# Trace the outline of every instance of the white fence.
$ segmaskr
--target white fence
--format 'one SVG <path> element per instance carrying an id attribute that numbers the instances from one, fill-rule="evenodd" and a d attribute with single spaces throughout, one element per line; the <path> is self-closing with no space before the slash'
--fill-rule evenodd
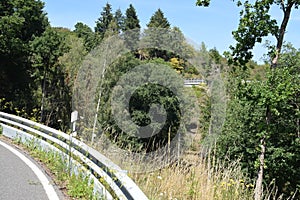
<path id="1" fill-rule="evenodd" d="M 184 85 L 187 87 L 195 86 L 203 83 L 206 83 L 206 81 L 202 79 L 185 79 L 184 81 Z"/>

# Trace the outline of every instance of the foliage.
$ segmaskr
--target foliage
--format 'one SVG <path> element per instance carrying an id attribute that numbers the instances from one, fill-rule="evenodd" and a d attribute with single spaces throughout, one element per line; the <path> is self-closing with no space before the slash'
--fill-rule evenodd
<path id="1" fill-rule="evenodd" d="M 100 35 L 100 38 L 103 39 L 104 37 L 105 32 L 108 30 L 110 24 L 113 19 L 112 8 L 110 4 L 108 3 L 107 2 L 104 8 L 103 6 L 103 12 L 102 10 L 100 18 L 96 21 L 96 23 L 95 32 Z"/>
<path id="2" fill-rule="evenodd" d="M 66 187 L 68 195 L 73 198 L 86 199 L 101 199 L 94 192 L 93 188 L 93 184 L 90 180 L 89 176 L 86 175 L 80 170 L 76 176 L 74 172 L 70 175 L 69 171 L 68 160 L 66 156 L 53 150 L 47 150 L 43 149 L 41 145 L 35 140 L 29 140 L 22 144 L 20 139 L 16 137 L 16 141 L 20 146 L 20 144 L 24 145 L 29 152 L 31 156 L 41 161 L 48 167 L 55 178 L 56 183 L 57 183 L 62 187 Z"/>
<path id="3" fill-rule="evenodd" d="M 252 179 L 256 178 L 256 173 L 258 168 L 258 164 L 257 156 L 260 152 L 259 146 L 261 137 L 266 137 L 265 174 L 265 184 L 275 181 L 279 194 L 283 193 L 285 197 L 292 195 L 296 190 L 300 181 L 294 178 L 299 176 L 299 145 L 299 107 L 300 103 L 299 92 L 300 76 L 295 72 L 299 70 L 299 64 L 291 66 L 281 66 L 274 70 L 270 70 L 267 74 L 266 80 L 246 82 L 240 82 L 235 98 L 230 102 L 226 124 L 223 133 L 218 142 L 219 151 L 218 152 L 221 157 L 231 160 L 241 158 L 242 165 Z M 270 123 L 266 119 L 267 109 L 270 109 Z M 282 54 L 282 62 L 291 56 L 288 54 Z"/>
<path id="4" fill-rule="evenodd" d="M 69 181 L 68 186 L 68 193 L 71 197 L 81 199 L 99 199 L 93 195 L 93 183 L 91 183 L 89 177 L 84 175 L 83 173 L 79 173 L 79 175 L 72 174 Z"/>
<path id="5" fill-rule="evenodd" d="M 124 21 L 124 36 L 127 49 L 128 47 L 131 51 L 132 50 L 136 51 L 137 45 L 139 41 L 140 35 L 139 29 L 141 28 L 140 26 L 140 22 L 137 15 L 136 11 L 132 4 L 130 4 L 126 11 L 126 15 Z"/>
<path id="6" fill-rule="evenodd" d="M 65 82 L 68 87 L 73 88 L 75 80 L 77 76 L 78 71 L 85 57 L 88 53 L 88 49 L 87 49 L 85 41 L 80 36 L 79 38 L 75 35 L 70 32 L 66 35 L 65 40 L 67 45 L 68 43 L 69 49 L 70 47 L 69 51 L 59 58 L 59 63 L 58 65 L 62 66 L 63 69 L 65 74 Z"/>
<path id="7" fill-rule="evenodd" d="M 60 128 L 59 121 L 61 121 L 64 123 L 68 123 L 68 116 L 65 114 L 70 112 L 70 90 L 65 82 L 65 78 L 64 69 L 59 64 L 59 59 L 63 54 L 69 50 L 69 48 L 65 42 L 65 36 L 57 30 L 53 28 L 48 28 L 40 37 L 36 37 L 31 43 L 32 53 L 32 57 L 31 57 L 34 69 L 32 76 L 34 77 L 37 84 L 39 84 L 39 89 L 41 90 L 41 94 L 36 94 L 37 98 L 41 100 L 41 116 L 40 121 L 46 123 L 46 124 L 56 128 Z M 57 90 L 58 87 L 61 90 Z"/>
<path id="8" fill-rule="evenodd" d="M 40 36 L 48 25 L 48 21 L 44 11 L 43 12 L 44 4 L 38 0 L 9 0 L 0 2 L 0 98 L 5 97 L 7 101 L 12 101 L 16 107 L 25 108 L 29 112 L 35 105 L 35 99 L 32 98 L 32 91 L 34 88 L 33 80 L 30 73 L 31 71 L 31 64 L 29 60 L 30 51 L 29 44 L 32 40 L 34 36 Z"/>
<path id="9" fill-rule="evenodd" d="M 279 55 L 281 53 L 282 45 L 284 41 L 284 36 L 286 32 L 287 25 L 289 21 L 292 9 L 298 9 L 300 2 L 299 0 L 269 0 L 271 1 L 258 0 L 251 2 L 238 0 L 236 2 L 237 6 L 244 6 L 243 10 L 241 10 L 240 15 L 240 19 L 238 29 L 235 31 L 233 31 L 233 36 L 237 42 L 235 47 L 230 45 L 231 53 L 230 62 L 245 68 L 245 65 L 253 56 L 251 51 L 254 47 L 256 43 L 261 43 L 263 38 L 270 35 L 274 36 L 277 41 L 276 46 L 273 46 L 271 52 L 272 66 L 276 66 L 278 61 Z M 270 10 L 271 10 L 272 6 L 277 6 L 282 10 L 283 14 L 283 18 L 281 22 L 277 22 L 274 18 L 272 18 Z M 197 0 L 196 5 L 206 7 L 210 5 L 210 0 Z"/>
<path id="10" fill-rule="evenodd" d="M 175 58 L 171 58 L 170 61 L 170 63 L 172 66 L 177 72 L 177 73 L 181 74 L 184 68 L 183 66 L 184 62 L 182 59 Z"/>
<path id="11" fill-rule="evenodd" d="M 78 22 L 75 26 L 75 28 L 74 32 L 76 33 L 77 37 L 82 38 L 84 42 L 84 45 L 87 51 L 89 52 L 94 48 L 95 48 L 97 44 L 98 44 L 96 35 L 95 34 L 90 27 L 85 24 L 81 23 L 83 22 Z"/>
<path id="12" fill-rule="evenodd" d="M 147 70 L 147 63 L 134 58 L 132 54 L 128 54 L 120 59 L 107 69 L 103 83 L 100 89 L 104 92 L 101 97 L 101 104 L 99 121 L 109 138 L 115 141 L 119 145 L 123 146 L 125 148 L 129 148 L 134 151 L 143 150 L 151 151 L 165 144 L 168 140 L 168 132 L 176 133 L 179 125 L 178 101 L 172 92 L 161 86 L 154 84 L 146 84 L 136 90 L 130 99 L 129 106 L 129 111 L 133 121 L 140 126 L 148 125 L 151 121 L 148 113 L 151 105 L 159 104 L 163 106 L 168 113 L 166 124 L 158 134 L 152 137 L 143 139 L 143 138 L 138 139 L 131 134 L 133 133 L 123 133 L 117 125 L 111 113 L 111 107 L 108 102 L 111 100 L 111 88 L 115 86 L 119 78 L 124 74 L 135 67 L 145 63 L 145 70 Z M 122 86 L 126 87 L 118 91 L 128 91 L 127 86 Z M 152 128 L 155 132 L 155 122 Z M 160 62 L 166 63 L 163 61 L 157 61 Z M 154 109 L 152 105 L 151 109 Z"/>
<path id="13" fill-rule="evenodd" d="M 125 21 L 124 23 L 125 17 L 123 15 L 121 10 L 119 9 L 117 9 L 114 15 L 114 18 L 116 22 L 117 26 L 118 33 L 119 33 L 123 30 L 125 29 Z"/>

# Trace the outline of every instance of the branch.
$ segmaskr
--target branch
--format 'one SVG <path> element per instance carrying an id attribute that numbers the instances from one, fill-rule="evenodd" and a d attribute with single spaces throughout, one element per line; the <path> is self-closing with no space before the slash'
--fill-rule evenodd
<path id="1" fill-rule="evenodd" d="M 282 9 L 285 15 L 286 11 L 285 4 L 284 0 L 281 0 L 281 3 Z"/>
<path id="2" fill-rule="evenodd" d="M 277 38 L 276 36 L 277 42 L 275 56 L 272 60 L 272 68 L 277 66 L 279 56 L 281 52 L 282 46 L 284 39 L 285 34 L 287 25 L 289 20 L 292 8 L 295 3 L 294 1 L 290 1 L 285 9 L 284 13 L 284 17 L 279 30 L 279 34 Z"/>

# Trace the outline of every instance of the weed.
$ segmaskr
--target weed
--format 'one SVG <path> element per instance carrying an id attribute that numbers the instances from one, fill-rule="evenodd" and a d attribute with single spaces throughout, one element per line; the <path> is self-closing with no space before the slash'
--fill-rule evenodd
<path id="1" fill-rule="evenodd" d="M 59 185 L 66 186 L 68 195 L 73 198 L 77 199 L 92 200 L 101 199 L 105 199 L 99 195 L 94 193 L 94 186 L 92 180 L 91 182 L 89 176 L 85 175 L 82 171 L 77 174 L 73 173 L 69 174 L 68 158 L 63 154 L 53 150 L 45 150 L 40 144 L 37 140 L 33 139 L 32 140 L 28 140 L 23 144 L 29 152 L 31 156 L 43 162 L 52 173 L 55 177 L 55 180 Z M 21 142 L 20 137 L 16 137 L 19 145 Z"/>

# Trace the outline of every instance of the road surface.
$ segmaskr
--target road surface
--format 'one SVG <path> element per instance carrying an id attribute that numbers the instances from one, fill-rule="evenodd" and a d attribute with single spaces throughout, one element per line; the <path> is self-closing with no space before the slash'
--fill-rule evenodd
<path id="1" fill-rule="evenodd" d="M 62 193 L 55 191 L 55 190 L 48 177 L 44 174 L 39 166 L 33 160 L 29 158 L 13 147 L 4 142 L 0 139 L 0 200 L 48 200 L 55 200 L 62 199 Z"/>

